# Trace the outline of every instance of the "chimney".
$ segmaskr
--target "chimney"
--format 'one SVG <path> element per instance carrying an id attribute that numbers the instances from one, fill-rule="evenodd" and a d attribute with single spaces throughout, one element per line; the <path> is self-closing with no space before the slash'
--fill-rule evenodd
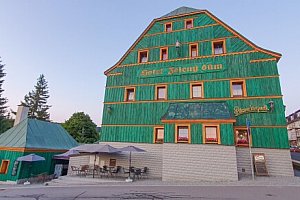
<path id="1" fill-rule="evenodd" d="M 14 126 L 15 126 L 28 117 L 29 107 L 22 105 L 18 105 L 18 108 L 15 121 L 14 122 Z"/>

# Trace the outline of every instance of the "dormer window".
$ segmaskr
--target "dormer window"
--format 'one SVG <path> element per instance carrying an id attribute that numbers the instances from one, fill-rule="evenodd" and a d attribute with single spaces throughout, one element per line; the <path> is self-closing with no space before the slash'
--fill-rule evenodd
<path id="1" fill-rule="evenodd" d="M 138 54 L 138 61 L 139 63 L 143 63 L 148 62 L 148 50 L 142 50 L 144 51 L 139 51 Z"/>
<path id="2" fill-rule="evenodd" d="M 165 32 L 171 32 L 172 30 L 172 23 L 166 23 L 165 26 Z"/>
<path id="3" fill-rule="evenodd" d="M 223 54 L 226 52 L 225 47 L 225 41 L 223 40 L 219 41 L 213 41 L 212 45 L 213 53 L 214 55 Z"/>
<path id="4" fill-rule="evenodd" d="M 185 22 L 185 29 L 189 29 L 193 28 L 193 19 L 186 19 Z"/>

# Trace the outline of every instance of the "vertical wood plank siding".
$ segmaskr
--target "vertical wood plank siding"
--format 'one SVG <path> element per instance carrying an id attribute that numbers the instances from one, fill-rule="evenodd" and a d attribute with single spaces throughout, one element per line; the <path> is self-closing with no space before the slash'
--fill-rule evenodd
<path id="1" fill-rule="evenodd" d="M 251 97 L 280 96 L 281 92 L 276 60 L 274 56 L 255 49 L 212 19 L 207 15 L 202 13 L 193 15 L 159 21 L 155 22 L 134 48 L 130 51 L 119 67 L 113 69 L 110 73 L 122 73 L 117 76 L 108 76 L 104 101 L 111 104 L 105 104 L 103 111 L 101 142 L 124 142 L 153 143 L 153 125 L 164 125 L 164 143 L 175 143 L 175 124 L 161 124 L 161 118 L 166 112 L 171 102 L 188 102 L 217 101 L 213 98 L 224 98 L 232 113 L 236 107 L 245 108 L 251 106 L 264 106 L 273 100 L 275 107 L 274 111 L 266 113 L 253 113 L 236 116 L 236 122 L 232 124 L 220 124 L 221 140 L 221 145 L 234 145 L 234 126 L 246 126 L 246 118 L 251 119 L 251 125 L 256 127 L 252 129 L 253 147 L 274 148 L 288 148 L 286 128 L 272 128 L 273 126 L 286 126 L 283 102 L 281 98 L 235 99 L 230 97 L 230 79 L 245 79 L 247 96 Z M 202 64 L 223 64 L 224 71 L 193 74 L 170 75 L 151 77 L 140 77 L 140 70 L 167 69 L 171 67 L 202 66 Z M 190 100 L 190 85 L 192 81 L 203 81 L 204 93 L 204 99 L 196 100 Z M 191 144 L 202 144 L 202 123 L 191 123 Z M 212 55 L 212 42 L 216 39 L 225 39 L 226 53 L 222 55 Z M 155 86 L 161 83 L 167 85 L 167 101 L 161 102 L 155 101 Z M 124 86 L 134 86 L 136 91 L 135 98 L 137 102 L 124 103 Z M 148 63 L 137 64 L 137 52 L 141 49 L 149 49 Z M 189 43 L 198 43 L 198 50 L 199 54 L 197 58 L 189 59 Z M 168 47 L 168 61 L 160 62 L 160 47 Z M 193 18 L 194 28 L 190 29 L 184 29 L 184 20 L 188 18 Z M 172 32 L 164 33 L 164 22 L 172 22 Z M 175 44 L 177 40 L 181 43 L 181 47 L 176 49 Z M 259 62 L 260 59 L 271 59 L 263 62 Z M 109 105 L 112 112 L 106 112 Z M 262 76 L 270 76 L 266 78 L 255 78 Z"/>

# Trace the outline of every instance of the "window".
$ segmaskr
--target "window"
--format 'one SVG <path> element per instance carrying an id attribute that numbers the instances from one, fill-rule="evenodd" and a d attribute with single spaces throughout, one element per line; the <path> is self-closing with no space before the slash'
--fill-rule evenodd
<path id="1" fill-rule="evenodd" d="M 176 125 L 176 142 L 179 143 L 190 143 L 190 126 L 188 125 Z"/>
<path id="2" fill-rule="evenodd" d="M 148 62 L 148 50 L 143 50 L 145 51 L 139 51 L 138 54 L 138 61 L 139 63 L 143 63 Z"/>
<path id="3" fill-rule="evenodd" d="M 6 174 L 8 170 L 9 162 L 11 161 L 7 160 L 2 160 L 0 170 L 0 174 Z"/>
<path id="4" fill-rule="evenodd" d="M 134 101 L 135 99 L 135 88 L 125 88 L 125 95 L 124 100 L 127 101 Z"/>
<path id="5" fill-rule="evenodd" d="M 171 32 L 172 30 L 172 23 L 166 23 L 165 26 L 165 32 Z"/>
<path id="6" fill-rule="evenodd" d="M 237 146 L 249 146 L 249 140 L 247 130 L 246 128 L 242 129 L 235 129 L 235 142 Z"/>
<path id="7" fill-rule="evenodd" d="M 246 90 L 245 81 L 243 80 L 238 80 L 236 81 L 231 81 L 231 97 L 242 97 L 247 96 L 246 94 Z"/>
<path id="8" fill-rule="evenodd" d="M 164 142 L 164 128 L 162 127 L 155 127 L 154 130 L 154 143 L 160 143 L 160 144 Z"/>
<path id="9" fill-rule="evenodd" d="M 198 44 L 196 43 L 194 44 L 190 44 L 190 57 L 197 57 L 198 55 Z"/>
<path id="10" fill-rule="evenodd" d="M 212 44 L 213 54 L 216 55 L 220 54 L 224 54 L 226 50 L 225 49 L 225 40 L 220 40 L 222 41 L 213 41 Z"/>
<path id="11" fill-rule="evenodd" d="M 168 48 L 161 48 L 160 51 L 160 60 L 162 60 L 163 61 L 168 59 Z"/>
<path id="12" fill-rule="evenodd" d="M 116 166 L 116 159 L 110 159 L 109 164 L 109 166 Z"/>
<path id="13" fill-rule="evenodd" d="M 292 114 L 290 117 L 291 121 L 295 120 L 294 119 L 294 116 Z"/>
<path id="14" fill-rule="evenodd" d="M 163 85 L 158 85 L 160 86 L 156 86 L 156 95 L 155 99 L 158 100 L 166 100 L 167 98 L 167 86 Z"/>
<path id="15" fill-rule="evenodd" d="M 193 28 L 193 19 L 186 19 L 185 22 L 185 29 L 188 29 Z"/>
<path id="16" fill-rule="evenodd" d="M 202 143 L 209 144 L 220 144 L 220 136 L 219 125 L 204 125 L 204 142 Z"/>
<path id="17" fill-rule="evenodd" d="M 202 85 L 204 84 L 200 83 L 192 83 L 190 87 L 191 97 L 192 98 L 203 98 L 203 88 L 202 88 L 203 86 Z"/>

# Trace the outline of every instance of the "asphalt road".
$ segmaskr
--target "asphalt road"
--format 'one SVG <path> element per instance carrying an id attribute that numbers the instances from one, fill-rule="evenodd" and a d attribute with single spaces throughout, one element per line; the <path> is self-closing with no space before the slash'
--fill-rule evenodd
<path id="1" fill-rule="evenodd" d="M 97 186 L 52 187 L 44 187 L 12 188 L 0 189 L 0 199 L 3 200 L 122 200 L 126 199 L 145 200 L 150 199 L 154 200 L 165 199 L 187 200 L 191 199 L 208 200 L 239 200 L 237 199 L 246 200 L 294 200 L 300 198 L 300 187 L 288 186 L 281 187 L 277 186 Z"/>

